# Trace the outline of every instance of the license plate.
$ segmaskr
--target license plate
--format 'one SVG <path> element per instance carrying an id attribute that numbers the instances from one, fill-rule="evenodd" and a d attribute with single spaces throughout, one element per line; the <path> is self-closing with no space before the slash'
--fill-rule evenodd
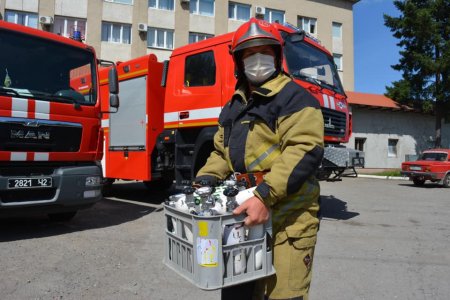
<path id="1" fill-rule="evenodd" d="M 419 166 L 412 166 L 411 165 L 410 170 L 415 171 L 420 171 L 423 169 Z"/>
<path id="2" fill-rule="evenodd" d="M 17 189 L 36 188 L 41 188 L 52 187 L 52 178 L 50 177 L 39 177 L 35 178 L 18 178 L 8 179 L 8 189 Z"/>

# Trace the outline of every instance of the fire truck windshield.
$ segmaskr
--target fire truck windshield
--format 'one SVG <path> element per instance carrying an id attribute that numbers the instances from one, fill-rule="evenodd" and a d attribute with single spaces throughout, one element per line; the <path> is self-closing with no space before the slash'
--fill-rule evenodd
<path id="1" fill-rule="evenodd" d="M 83 105 L 94 105 L 96 101 L 96 68 L 94 55 L 91 51 L 69 46 L 64 44 L 7 30 L 0 30 L 0 95 L 4 95 L 16 97 L 32 98 L 49 101 L 75 103 Z"/>
<path id="2" fill-rule="evenodd" d="M 282 33 L 285 40 L 284 54 L 289 71 L 290 74 L 294 77 L 332 90 L 338 93 L 344 94 L 343 90 L 336 67 L 332 58 L 320 50 L 304 41 L 298 33 L 292 34 Z"/>

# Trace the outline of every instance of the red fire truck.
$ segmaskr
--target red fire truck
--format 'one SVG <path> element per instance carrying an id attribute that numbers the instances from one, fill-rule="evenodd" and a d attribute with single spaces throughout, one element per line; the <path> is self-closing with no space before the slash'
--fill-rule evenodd
<path id="1" fill-rule="evenodd" d="M 102 171 L 100 162 L 103 154 L 103 138 L 98 84 L 97 59 L 93 48 L 77 41 L 46 32 L 18 25 L 0 21 L 0 213 L 9 215 L 29 211 L 42 211 L 49 214 L 52 219 L 61 220 L 71 219 L 80 208 L 88 207 L 101 198 Z M 118 108 L 117 90 L 118 86 L 116 69 L 112 68 L 109 88 L 112 94 L 108 108 Z"/>
<path id="2" fill-rule="evenodd" d="M 235 89 L 234 65 L 229 50 L 233 32 L 181 47 L 174 50 L 169 60 L 163 64 L 156 61 L 153 54 L 118 64 L 120 87 L 121 111 L 104 120 L 103 125 L 106 133 L 105 177 L 112 179 L 139 180 L 161 184 L 170 183 L 175 179 L 177 188 L 190 183 L 213 149 L 213 136 L 217 129 L 217 121 L 222 107 L 231 97 Z M 294 27 L 275 24 L 285 41 L 284 52 L 284 70 L 291 75 L 294 81 L 308 90 L 321 104 L 325 126 L 325 156 L 318 176 L 322 179 L 332 178 L 337 179 L 346 169 L 364 165 L 364 152 L 346 148 L 340 145 L 348 141 L 351 133 L 351 117 L 345 94 L 331 54 L 316 40 Z M 161 84 L 165 90 L 158 86 L 161 80 Z"/>

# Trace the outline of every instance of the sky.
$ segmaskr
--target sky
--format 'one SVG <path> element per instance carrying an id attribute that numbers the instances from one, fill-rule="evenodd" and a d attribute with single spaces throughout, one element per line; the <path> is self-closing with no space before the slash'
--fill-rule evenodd
<path id="1" fill-rule="evenodd" d="M 399 40 L 393 37 L 392 32 L 384 24 L 383 14 L 394 16 L 399 16 L 400 12 L 395 7 L 392 0 L 362 0 L 353 6 L 354 20 L 354 42 L 355 54 L 354 58 L 355 66 L 355 91 L 367 93 L 382 94 L 386 92 L 386 86 L 391 86 L 393 81 L 401 80 L 401 73 L 392 69 L 391 65 L 397 64 L 400 58 L 399 51 L 397 44 Z"/>

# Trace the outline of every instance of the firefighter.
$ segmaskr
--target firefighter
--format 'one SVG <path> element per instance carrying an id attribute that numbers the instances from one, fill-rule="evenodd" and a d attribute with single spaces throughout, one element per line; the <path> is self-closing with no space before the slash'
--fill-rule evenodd
<path id="1" fill-rule="evenodd" d="M 263 280 L 228 288 L 222 289 L 222 299 L 253 299 L 263 299 L 264 292 L 266 299 L 308 299 L 314 250 L 319 223 L 318 217 L 320 188 L 315 173 L 321 162 L 323 154 L 323 136 L 324 130 L 323 119 L 319 104 L 315 98 L 283 72 L 282 60 L 283 40 L 276 28 L 269 23 L 252 18 L 238 29 L 234 35 L 230 51 L 235 63 L 237 80 L 236 90 L 230 101 L 225 105 L 220 115 L 218 131 L 214 138 L 215 149 L 197 175 L 196 182 L 207 181 L 212 185 L 219 179 L 224 179 L 234 173 L 250 185 L 256 186 L 254 196 L 235 209 L 234 214 L 246 213 L 245 224 L 250 226 L 266 222 L 272 209 L 273 247 L 273 262 L 277 274 Z"/>

